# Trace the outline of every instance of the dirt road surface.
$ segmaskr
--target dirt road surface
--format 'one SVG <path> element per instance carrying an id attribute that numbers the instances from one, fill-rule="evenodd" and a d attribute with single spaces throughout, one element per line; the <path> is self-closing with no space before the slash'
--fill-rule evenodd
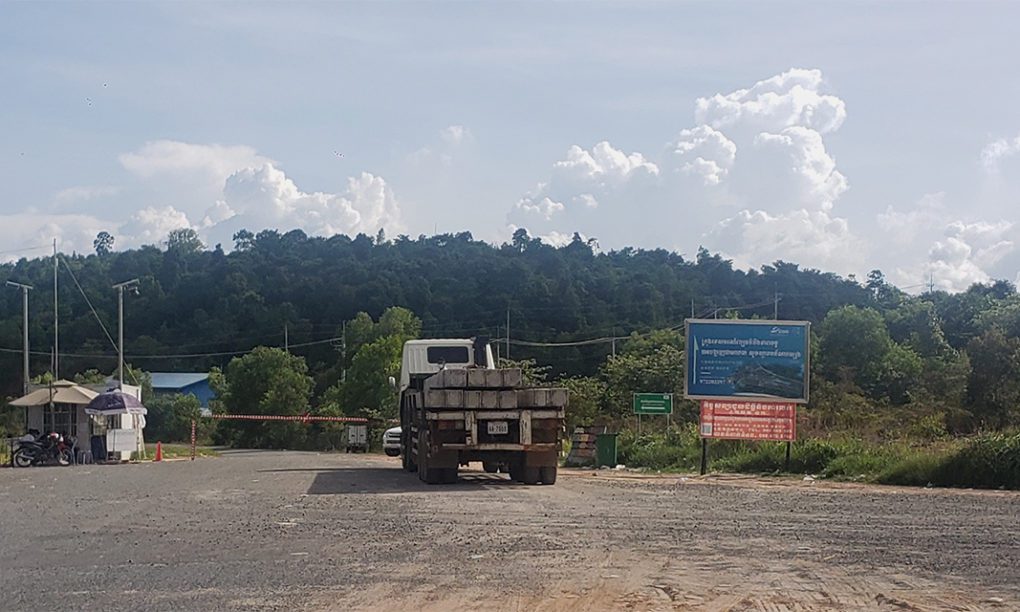
<path id="1" fill-rule="evenodd" d="M 399 461 L 375 456 L 279 452 L 231 452 L 222 457 L 158 464 L 0 470 L 0 610 L 80 609 L 103 610 L 704 610 L 1020 610 L 1020 493 L 862 487 L 795 480 L 635 478 L 618 473 L 563 472 L 556 486 L 527 487 L 478 471 L 465 471 L 458 485 L 427 486 L 399 469 Z"/>

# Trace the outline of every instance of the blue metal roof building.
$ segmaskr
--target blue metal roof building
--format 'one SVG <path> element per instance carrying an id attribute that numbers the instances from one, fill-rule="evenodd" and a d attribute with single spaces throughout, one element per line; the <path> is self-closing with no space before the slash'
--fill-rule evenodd
<path id="1" fill-rule="evenodd" d="M 158 395 L 182 394 L 190 394 L 197 398 L 203 408 L 209 408 L 209 402 L 215 395 L 209 385 L 209 373 L 181 373 L 151 372 L 150 376 L 154 392 Z"/>

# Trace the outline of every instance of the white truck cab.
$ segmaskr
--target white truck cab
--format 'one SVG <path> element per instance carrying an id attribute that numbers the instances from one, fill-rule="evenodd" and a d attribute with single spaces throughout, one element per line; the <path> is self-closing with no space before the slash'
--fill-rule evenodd
<path id="1" fill-rule="evenodd" d="M 403 392 L 412 384 L 413 379 L 422 380 L 444 369 L 463 368 L 480 368 L 491 369 L 495 367 L 491 347 L 485 338 L 477 339 L 439 339 L 413 340 L 406 342 L 403 349 L 399 391 Z"/>

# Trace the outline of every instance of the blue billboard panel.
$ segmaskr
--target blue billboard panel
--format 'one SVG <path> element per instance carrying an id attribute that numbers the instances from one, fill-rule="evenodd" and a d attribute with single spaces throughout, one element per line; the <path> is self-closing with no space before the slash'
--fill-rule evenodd
<path id="1" fill-rule="evenodd" d="M 792 321 L 764 321 L 714 320 L 688 320 L 686 324 L 686 397 L 694 399 L 717 399 L 722 398 L 743 399 L 755 397 L 806 403 L 808 398 L 809 362 L 809 323 Z"/>

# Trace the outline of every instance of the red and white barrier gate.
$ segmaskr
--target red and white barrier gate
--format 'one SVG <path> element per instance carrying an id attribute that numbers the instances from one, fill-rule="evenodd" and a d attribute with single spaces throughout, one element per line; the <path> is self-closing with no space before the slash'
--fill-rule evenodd
<path id="1" fill-rule="evenodd" d="M 212 414 L 205 417 L 220 420 L 247 420 L 270 421 L 315 422 L 334 422 L 367 424 L 369 419 L 358 417 L 348 417 L 320 416 L 307 414 L 303 415 L 254 415 L 232 414 Z M 196 421 L 192 419 L 191 446 L 191 459 L 194 460 L 196 453 Z"/>

